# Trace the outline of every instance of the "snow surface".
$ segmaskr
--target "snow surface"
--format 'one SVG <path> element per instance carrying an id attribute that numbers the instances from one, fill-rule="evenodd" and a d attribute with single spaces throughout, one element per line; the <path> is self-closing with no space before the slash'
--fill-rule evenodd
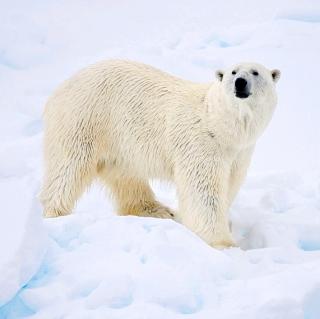
<path id="1" fill-rule="evenodd" d="M 320 1 L 256 1 L 164 0 L 159 2 L 140 0 L 103 1 L 99 0 L 57 1 L 15 1 L 0 2 L 0 200 L 1 204 L 0 243 L 0 318 L 109 318 L 151 319 L 199 318 L 320 319 L 320 108 L 319 101 Z M 41 115 L 45 101 L 59 83 L 83 66 L 108 57 L 127 58 L 148 63 L 182 77 L 197 81 L 211 81 L 215 70 L 240 61 L 256 61 L 283 72 L 278 86 L 279 104 L 272 122 L 258 144 L 247 179 L 230 212 L 234 235 L 240 247 L 221 251 L 210 248 L 191 232 L 174 221 L 115 216 L 111 203 L 101 186 L 95 185 L 82 197 L 72 216 L 42 221 L 40 206 L 36 198 L 41 180 L 42 168 L 41 151 L 42 129 Z M 158 199 L 173 207 L 177 205 L 174 187 L 153 182 Z"/>

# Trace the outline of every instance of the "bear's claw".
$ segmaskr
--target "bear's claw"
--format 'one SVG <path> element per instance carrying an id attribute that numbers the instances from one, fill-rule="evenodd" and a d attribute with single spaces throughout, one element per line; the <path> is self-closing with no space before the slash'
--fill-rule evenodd
<path id="1" fill-rule="evenodd" d="M 149 215 L 150 217 L 159 218 L 170 219 L 174 219 L 174 215 L 172 211 L 168 208 L 163 206 L 158 206 L 149 211 Z"/>

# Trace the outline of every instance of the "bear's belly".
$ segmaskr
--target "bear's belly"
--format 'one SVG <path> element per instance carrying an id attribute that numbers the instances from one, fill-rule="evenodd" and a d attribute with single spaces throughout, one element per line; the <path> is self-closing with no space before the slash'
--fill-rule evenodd
<path id="1" fill-rule="evenodd" d="M 144 179 L 149 179 L 172 180 L 173 176 L 173 168 L 172 161 L 170 160 L 165 152 L 154 144 L 153 145 L 140 143 L 131 143 L 125 143 L 116 145 L 115 144 L 110 153 L 110 149 L 106 150 L 104 156 L 104 160 L 107 165 L 107 169 L 119 171 L 126 175 L 130 175 Z"/>

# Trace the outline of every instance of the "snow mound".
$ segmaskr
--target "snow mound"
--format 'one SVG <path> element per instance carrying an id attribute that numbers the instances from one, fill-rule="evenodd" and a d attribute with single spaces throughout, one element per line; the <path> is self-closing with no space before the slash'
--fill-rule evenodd
<path id="1" fill-rule="evenodd" d="M 307 177 L 302 178 L 295 173 L 279 173 L 257 174 L 249 178 L 232 209 L 232 221 L 234 234 L 237 242 L 243 249 L 237 248 L 221 251 L 213 249 L 184 227 L 172 221 L 135 217 L 119 217 L 105 212 L 103 191 L 97 186 L 80 202 L 76 213 L 67 217 L 45 220 L 45 227 L 49 235 L 47 252 L 37 273 L 9 303 L 0 310 L 11 318 L 15 318 L 14 314 L 36 318 L 123 318 L 130 314 L 130 318 L 164 318 L 181 318 L 188 314 L 193 318 L 206 318 L 215 315 L 219 318 L 238 318 L 244 316 L 248 318 L 316 318 L 320 310 L 317 300 L 320 284 L 320 239 L 319 192 L 318 185 Z M 175 192 L 170 188 L 165 193 L 162 185 L 156 184 L 155 189 L 165 203 L 173 205 Z M 101 208 L 91 212 L 92 201 Z"/>
<path id="2" fill-rule="evenodd" d="M 46 230 L 43 225 L 40 206 L 36 198 L 34 183 L 29 177 L 9 177 L 0 179 L 0 189 L 2 209 L 3 216 L 0 225 L 0 232 L 1 236 L 0 247 L 1 254 L 0 263 L 0 305 L 2 305 L 10 300 L 22 286 L 28 282 L 40 266 L 44 254 L 47 246 Z"/>
<path id="3" fill-rule="evenodd" d="M 38 273 L 24 288 L 17 297 L 27 310 L 36 313 L 33 318 L 43 318 L 48 315 L 63 318 L 89 315 L 94 317 L 104 316 L 106 313 L 120 317 L 125 315 L 128 308 L 137 310 L 148 306 L 150 315 L 160 309 L 169 315 L 197 313 L 202 310 L 205 300 L 202 292 L 207 290 L 208 283 L 219 283 L 224 278 L 231 277 L 230 258 L 223 253 L 212 249 L 183 227 L 171 221 L 130 217 L 94 216 L 89 213 L 45 221 L 51 240 L 48 252 Z M 202 270 L 195 273 L 194 268 Z M 210 298 L 218 298 L 212 294 Z M 212 291 L 217 295 L 216 288 Z"/>

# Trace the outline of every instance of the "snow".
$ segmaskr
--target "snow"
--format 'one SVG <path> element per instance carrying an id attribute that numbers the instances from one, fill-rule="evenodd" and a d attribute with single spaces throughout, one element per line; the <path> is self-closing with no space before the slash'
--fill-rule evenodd
<path id="1" fill-rule="evenodd" d="M 253 0 L 241 1 L 178 0 L 154 2 L 139 0 L 133 3 L 128 0 L 116 1 L 85 0 L 64 2 L 56 0 L 24 2 L 16 0 L 0 4 L 0 116 L 0 200 L 1 204 L 0 243 L 0 318 L 128 318 L 132 319 L 211 318 L 320 319 L 320 130 L 319 123 L 320 113 L 318 91 L 320 68 L 318 57 L 320 50 L 320 1 L 271 1 L 257 3 Z M 279 68 L 283 74 L 278 84 L 279 104 L 270 126 L 259 141 L 247 179 L 230 211 L 234 236 L 239 247 L 221 251 L 209 247 L 183 226 L 168 220 L 116 216 L 111 202 L 100 185 L 94 185 L 80 200 L 73 214 L 63 218 L 43 220 L 37 198 L 42 172 L 42 126 L 41 115 L 45 101 L 58 84 L 80 68 L 101 59 L 110 57 L 127 58 L 148 63 L 182 77 L 201 82 L 212 80 L 215 70 L 240 61 L 258 61 L 271 68 Z M 177 204 L 174 186 L 155 182 L 153 186 L 159 199 L 166 204 L 176 208 Z"/>
<path id="2" fill-rule="evenodd" d="M 46 250 L 46 232 L 43 226 L 41 215 L 41 211 L 34 192 L 26 191 L 27 188 L 35 189 L 34 182 L 28 177 L 2 177 L 0 181 L 1 202 L 3 211 L 4 219 L 0 226 L 1 239 L 0 244 L 1 257 L 0 264 L 0 270 L 1 274 L 0 279 L 0 305 L 10 300 L 23 285 L 29 281 L 40 266 L 41 262 Z M 19 198 L 14 199 L 12 194 L 18 194 Z M 34 235 L 36 231 L 37 236 Z"/>

